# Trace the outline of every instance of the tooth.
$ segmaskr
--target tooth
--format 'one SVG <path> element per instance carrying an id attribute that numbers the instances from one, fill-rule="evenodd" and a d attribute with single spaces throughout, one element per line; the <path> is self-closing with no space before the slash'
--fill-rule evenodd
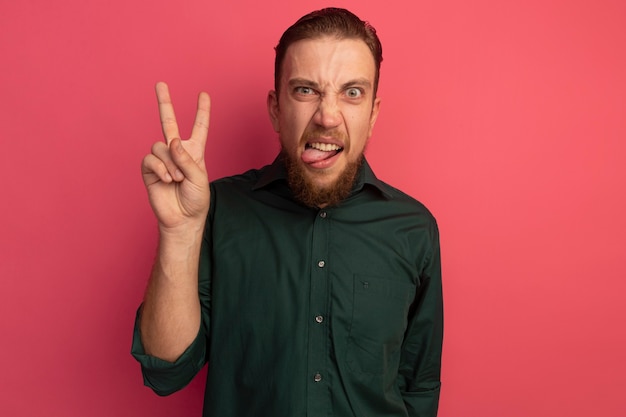
<path id="1" fill-rule="evenodd" d="M 309 145 L 313 148 L 326 152 L 338 150 L 341 148 L 337 145 L 333 144 L 315 143 L 312 143 Z"/>

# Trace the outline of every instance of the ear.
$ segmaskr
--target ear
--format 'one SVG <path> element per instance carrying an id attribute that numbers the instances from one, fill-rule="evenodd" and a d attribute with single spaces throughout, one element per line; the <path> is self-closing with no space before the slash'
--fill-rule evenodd
<path id="1" fill-rule="evenodd" d="M 371 113 L 370 118 L 369 125 L 368 138 L 372 136 L 374 126 L 376 122 L 379 113 L 381 100 L 379 97 L 376 97 L 373 104 Z"/>
<path id="2" fill-rule="evenodd" d="M 268 112 L 273 128 L 275 132 L 280 133 L 279 110 L 278 101 L 278 97 L 276 91 L 270 90 L 267 97 L 267 104 Z"/>

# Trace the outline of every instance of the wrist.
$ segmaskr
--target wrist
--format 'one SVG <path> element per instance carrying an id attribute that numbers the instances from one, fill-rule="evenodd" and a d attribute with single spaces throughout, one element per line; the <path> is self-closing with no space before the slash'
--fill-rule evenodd
<path id="1" fill-rule="evenodd" d="M 180 226 L 175 228 L 159 227 L 159 243 L 158 256 L 161 261 L 166 264 L 172 264 L 189 263 L 196 268 L 198 260 L 204 232 L 204 223 L 200 224 L 189 224 L 185 226 Z"/>
<path id="2" fill-rule="evenodd" d="M 196 219 L 192 219 L 173 225 L 166 225 L 159 222 L 158 227 L 160 239 L 175 242 L 187 242 L 192 241 L 203 235 L 206 221 L 206 216 Z"/>

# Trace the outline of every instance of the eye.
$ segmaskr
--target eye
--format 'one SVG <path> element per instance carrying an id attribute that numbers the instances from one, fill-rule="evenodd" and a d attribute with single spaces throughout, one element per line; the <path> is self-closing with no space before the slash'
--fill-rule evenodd
<path id="1" fill-rule="evenodd" d="M 303 95 L 308 95 L 315 94 L 315 92 L 311 87 L 301 86 L 299 87 L 297 87 L 294 89 L 295 93 Z"/>
<path id="2" fill-rule="evenodd" d="M 363 93 L 360 88 L 352 87 L 346 90 L 346 95 L 350 98 L 357 98 L 361 97 Z"/>

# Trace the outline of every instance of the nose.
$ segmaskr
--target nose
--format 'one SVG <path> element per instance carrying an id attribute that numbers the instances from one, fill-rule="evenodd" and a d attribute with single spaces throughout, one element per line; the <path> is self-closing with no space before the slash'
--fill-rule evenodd
<path id="1" fill-rule="evenodd" d="M 340 125 L 342 120 L 341 113 L 337 98 L 333 95 L 325 95 L 320 98 L 318 107 L 314 119 L 315 123 L 327 129 L 336 127 Z"/>

